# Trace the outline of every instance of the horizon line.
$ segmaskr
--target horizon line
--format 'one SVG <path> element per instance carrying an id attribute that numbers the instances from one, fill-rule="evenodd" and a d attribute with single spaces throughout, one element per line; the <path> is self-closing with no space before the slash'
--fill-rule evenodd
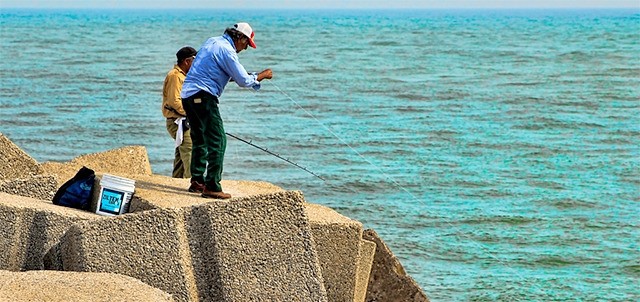
<path id="1" fill-rule="evenodd" d="M 637 9 L 640 13 L 640 6 L 606 6 L 602 5 L 584 6 L 454 6 L 420 7 L 386 7 L 382 6 L 366 7 L 253 7 L 249 8 L 227 7 L 198 6 L 188 7 L 160 6 L 155 7 L 143 6 L 120 6 L 116 7 L 110 6 L 4 6 L 0 5 L 0 9 L 109 9 L 114 10 L 129 9 L 152 10 L 179 10 L 183 11 L 187 10 L 204 9 L 222 9 L 250 11 L 261 10 L 404 10 L 409 9 L 416 10 L 436 10 L 449 9 L 460 10 L 481 9 L 512 10 L 547 9 Z"/>

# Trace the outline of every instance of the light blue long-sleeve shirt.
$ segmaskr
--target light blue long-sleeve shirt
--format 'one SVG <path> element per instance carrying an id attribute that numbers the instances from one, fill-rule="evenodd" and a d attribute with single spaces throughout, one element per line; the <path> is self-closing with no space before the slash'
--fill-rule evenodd
<path id="1" fill-rule="evenodd" d="M 240 63 L 238 57 L 233 41 L 229 35 L 225 34 L 222 36 L 209 38 L 202 46 L 198 52 L 186 77 L 182 87 L 181 98 L 187 98 L 202 90 L 203 90 L 217 97 L 220 97 L 227 83 L 232 79 L 241 87 L 250 87 L 256 90 L 260 90 L 260 83 L 257 79 L 257 75 L 248 73 Z"/>

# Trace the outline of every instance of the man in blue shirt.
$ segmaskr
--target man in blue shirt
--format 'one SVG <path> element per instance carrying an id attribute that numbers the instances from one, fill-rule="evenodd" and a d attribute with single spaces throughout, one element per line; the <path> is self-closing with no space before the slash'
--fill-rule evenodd
<path id="1" fill-rule="evenodd" d="M 231 195 L 222 191 L 221 184 L 224 154 L 226 147 L 226 137 L 225 132 L 218 108 L 218 99 L 221 95 L 227 83 L 231 80 L 235 81 L 237 85 L 259 90 L 261 80 L 272 78 L 272 71 L 268 68 L 257 74 L 249 74 L 239 62 L 238 54 L 249 47 L 256 48 L 253 29 L 246 23 L 237 23 L 233 27 L 227 28 L 222 36 L 209 38 L 202 46 L 193 62 L 184 82 L 181 93 L 182 103 L 191 127 L 192 150 L 191 167 L 191 184 L 188 190 L 192 192 L 201 192 L 203 197 L 207 198 L 228 199 Z"/>

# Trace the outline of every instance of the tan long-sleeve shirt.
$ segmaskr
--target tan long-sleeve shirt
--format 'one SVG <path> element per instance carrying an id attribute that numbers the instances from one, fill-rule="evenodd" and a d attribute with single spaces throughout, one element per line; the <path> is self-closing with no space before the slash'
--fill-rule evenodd
<path id="1" fill-rule="evenodd" d="M 186 75 L 178 65 L 175 65 L 173 69 L 169 71 L 164 81 L 162 109 L 163 115 L 167 118 L 177 118 L 187 116 L 182 105 L 182 101 L 180 94 Z"/>

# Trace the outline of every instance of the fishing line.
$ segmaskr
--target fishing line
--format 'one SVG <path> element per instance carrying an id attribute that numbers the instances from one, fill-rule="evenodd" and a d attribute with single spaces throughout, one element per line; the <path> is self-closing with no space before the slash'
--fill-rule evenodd
<path id="1" fill-rule="evenodd" d="M 305 171 L 324 181 L 325 179 L 320 176 L 317 174 L 298 164 L 286 158 L 285 158 L 278 154 L 269 150 L 266 148 L 259 146 L 255 144 L 250 140 L 249 141 L 234 135 L 227 132 L 225 132 L 226 134 L 227 135 L 240 141 L 244 143 L 254 147 L 267 153 L 287 162 L 288 163 Z"/>
<path id="2" fill-rule="evenodd" d="M 268 82 L 272 85 L 298 107 L 341 142 L 366 162 L 368 163 L 376 169 L 385 177 L 392 182 L 395 186 L 408 194 L 412 199 L 420 204 L 424 204 L 424 202 L 419 199 L 412 193 L 403 186 L 399 184 L 396 180 L 379 167 L 374 164 L 340 137 L 311 113 L 303 107 L 271 80 Z M 526 283 L 527 279 L 519 273 L 512 267 L 497 257 L 485 246 L 477 242 L 467 235 L 456 230 L 455 232 L 459 238 L 467 239 L 474 245 L 485 251 L 489 256 L 514 272 L 520 279 Z M 531 285 L 540 291 L 548 295 L 550 294 L 534 283 Z M 449 220 L 445 219 L 444 222 L 455 229 L 455 225 Z M 436 216 L 436 214 L 426 209 L 426 213 Z"/>

